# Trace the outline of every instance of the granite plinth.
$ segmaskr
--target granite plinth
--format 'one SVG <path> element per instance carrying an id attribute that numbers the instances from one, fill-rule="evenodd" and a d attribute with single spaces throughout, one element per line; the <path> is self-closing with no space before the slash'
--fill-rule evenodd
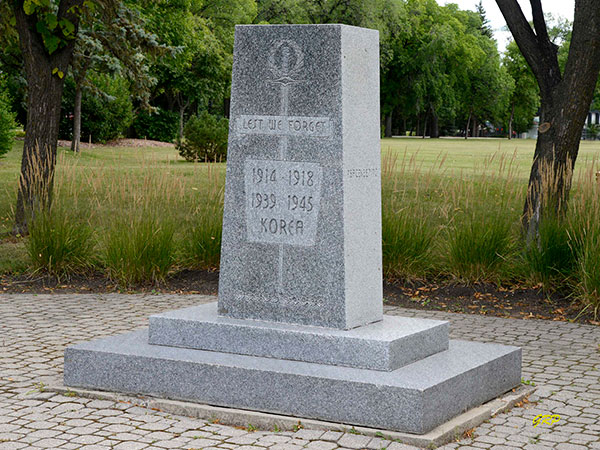
<path id="1" fill-rule="evenodd" d="M 327 365 L 148 344 L 148 330 L 142 330 L 126 334 L 80 344 L 67 348 L 65 353 L 64 380 L 67 386 L 147 395 L 317 419 L 422 434 L 474 406 L 479 405 L 519 385 L 521 374 L 521 350 L 515 347 L 450 340 L 449 349 L 390 372 Z"/>
<path id="2" fill-rule="evenodd" d="M 231 94 L 231 105 L 219 287 L 219 314 L 229 317 L 348 329 L 382 320 L 381 192 L 379 102 L 379 43 L 377 30 L 333 24 L 318 25 L 266 25 L 236 26 Z"/>
<path id="3" fill-rule="evenodd" d="M 318 363 L 390 371 L 444 350 L 448 349 L 448 322 L 442 321 L 391 316 L 384 316 L 382 321 L 346 331 L 326 328 L 250 320 L 231 319 L 217 315 L 217 302 L 166 312 L 150 316 L 149 344 L 171 346 Z"/>

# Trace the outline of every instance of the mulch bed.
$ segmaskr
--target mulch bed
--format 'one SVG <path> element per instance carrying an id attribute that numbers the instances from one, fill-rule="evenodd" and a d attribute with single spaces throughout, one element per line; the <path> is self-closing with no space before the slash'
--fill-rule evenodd
<path id="1" fill-rule="evenodd" d="M 570 321 L 600 325 L 600 321 L 594 318 L 590 311 L 580 315 L 583 306 L 567 296 L 560 293 L 546 294 L 540 289 L 499 287 L 493 284 L 476 284 L 468 285 L 452 283 L 398 282 L 394 283 L 386 282 L 384 286 L 384 304 L 414 309 L 443 311 L 525 319 L 542 319 L 560 321 Z M 172 275 L 164 283 L 156 285 L 150 284 L 134 286 L 127 289 L 122 288 L 99 273 L 82 276 L 72 276 L 67 280 L 40 274 L 29 276 L 0 276 L 0 293 L 110 293 L 114 292 L 127 293 L 167 293 L 217 295 L 218 285 L 218 272 L 185 270 Z"/>

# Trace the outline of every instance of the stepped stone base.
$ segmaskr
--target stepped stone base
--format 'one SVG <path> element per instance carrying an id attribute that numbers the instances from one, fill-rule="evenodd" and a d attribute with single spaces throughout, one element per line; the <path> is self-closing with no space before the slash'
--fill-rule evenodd
<path id="1" fill-rule="evenodd" d="M 275 413 L 318 419 L 419 434 L 425 433 L 455 416 L 502 394 L 519 385 L 521 376 L 521 350 L 515 347 L 450 340 L 449 349 L 391 371 L 382 371 L 209 351 L 148 344 L 148 329 L 126 334 L 80 344 L 67 348 L 65 355 L 64 378 L 66 386 L 139 394 Z"/>
<path id="2" fill-rule="evenodd" d="M 381 321 L 347 331 L 320 327 L 228 318 L 217 315 L 217 303 L 215 302 L 150 316 L 149 343 L 153 344 L 273 358 L 390 371 L 448 349 L 448 322 L 444 321 L 387 316 Z"/>

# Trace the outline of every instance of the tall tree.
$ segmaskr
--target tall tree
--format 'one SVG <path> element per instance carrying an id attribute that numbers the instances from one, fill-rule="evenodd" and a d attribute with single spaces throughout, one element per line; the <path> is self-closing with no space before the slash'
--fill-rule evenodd
<path id="1" fill-rule="evenodd" d="M 487 19 L 486 12 L 484 8 L 481 0 L 476 5 L 476 11 L 480 18 L 481 22 L 479 27 L 479 31 L 488 38 L 493 39 L 493 32 L 489 24 L 489 20 Z"/>
<path id="2" fill-rule="evenodd" d="M 147 1 L 143 12 L 148 19 L 149 29 L 159 37 L 161 41 L 180 49 L 174 57 L 168 60 L 164 58 L 156 60 L 152 66 L 152 71 L 158 80 L 153 92 L 153 100 L 166 106 L 167 110 L 179 112 L 179 140 L 182 136 L 185 117 L 195 104 L 196 109 L 207 109 L 209 105 L 222 104 L 227 92 L 231 76 L 234 29 L 235 24 L 252 22 L 256 15 L 256 5 L 254 0 L 205 1 L 199 0 L 173 0 Z"/>
<path id="3" fill-rule="evenodd" d="M 562 214 L 566 207 L 572 180 L 572 172 L 577 158 L 582 130 L 589 109 L 600 70 L 600 3 L 596 0 L 575 0 L 574 20 L 570 46 L 564 72 L 560 70 L 557 45 L 551 40 L 540 0 L 530 0 L 533 14 L 533 28 L 528 22 L 516 0 L 496 0 L 499 7 L 518 46 L 535 76 L 539 86 L 541 99 L 539 133 L 529 180 L 528 192 L 524 206 L 522 224 L 530 241 L 538 236 L 540 220 L 545 213 Z"/>
<path id="4" fill-rule="evenodd" d="M 98 87 L 88 81 L 88 73 L 96 71 L 124 76 L 131 81 L 130 85 L 133 96 L 141 101 L 144 106 L 148 107 L 149 91 L 156 80 L 150 75 L 145 53 L 164 54 L 173 49 L 159 44 L 154 34 L 148 32 L 139 11 L 134 7 L 121 2 L 114 8 L 97 8 L 82 21 L 74 51 L 71 69 L 75 86 L 75 93 L 73 117 L 73 128 L 71 150 L 75 152 L 79 151 L 81 132 L 82 92 L 84 87 L 96 92 Z M 102 91 L 93 93 L 103 95 Z"/>
<path id="5" fill-rule="evenodd" d="M 508 117 L 505 119 L 508 123 L 509 139 L 511 139 L 513 132 L 520 133 L 528 131 L 533 124 L 534 117 L 537 113 L 539 106 L 539 89 L 534 76 L 514 41 L 510 41 L 506 49 L 503 64 L 511 78 L 514 80 L 514 89 L 510 95 L 509 106 L 507 113 Z"/>
<path id="6" fill-rule="evenodd" d="M 85 0 L 13 0 L 12 6 L 27 78 L 28 92 L 26 133 L 24 145 L 16 209 L 14 231 L 21 234 L 26 233 L 28 220 L 35 213 L 50 206 L 55 166 L 61 101 L 64 83 L 64 76 L 71 62 L 81 15 L 92 4 Z"/>

